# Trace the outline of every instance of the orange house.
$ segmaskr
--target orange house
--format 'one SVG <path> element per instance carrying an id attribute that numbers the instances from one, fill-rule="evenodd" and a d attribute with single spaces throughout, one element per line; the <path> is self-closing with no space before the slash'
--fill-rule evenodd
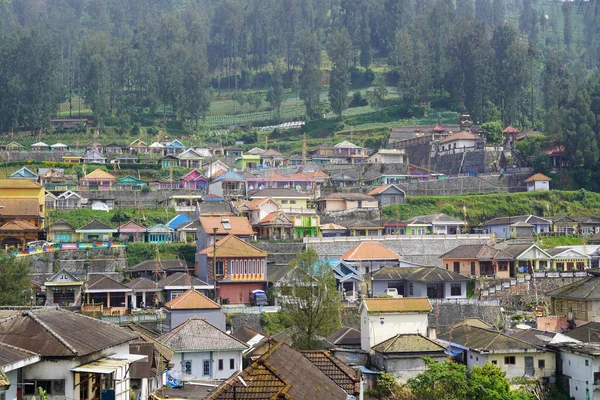
<path id="1" fill-rule="evenodd" d="M 515 276 L 514 263 L 513 257 L 507 253 L 485 244 L 477 245 L 461 245 L 446 253 L 441 256 L 444 268 L 466 276 L 480 277 L 481 276 L 493 276 L 497 278 L 509 278 Z"/>
<path id="2" fill-rule="evenodd" d="M 267 257 L 268 253 L 244 241 L 233 235 L 230 235 L 218 241 L 215 246 L 210 246 L 199 253 L 199 276 L 203 281 L 206 276 L 209 283 L 213 283 L 216 274 L 217 297 L 228 299 L 231 304 L 250 304 L 250 291 L 259 289 L 267 290 Z"/>
<path id="3" fill-rule="evenodd" d="M 28 179 L 14 178 L 9 179 L 0 179 L 0 248 L 4 249 L 8 247 L 23 248 L 27 242 L 40 239 L 44 226 L 44 222 L 45 192 L 42 186 Z"/>

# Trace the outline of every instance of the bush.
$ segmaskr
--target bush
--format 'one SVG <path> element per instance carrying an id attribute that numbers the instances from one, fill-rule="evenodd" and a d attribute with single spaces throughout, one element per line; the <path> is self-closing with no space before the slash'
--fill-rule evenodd
<path id="1" fill-rule="evenodd" d="M 366 98 L 364 97 L 360 91 L 357 91 L 353 93 L 352 99 L 349 104 L 349 108 L 367 106 L 368 102 Z"/>

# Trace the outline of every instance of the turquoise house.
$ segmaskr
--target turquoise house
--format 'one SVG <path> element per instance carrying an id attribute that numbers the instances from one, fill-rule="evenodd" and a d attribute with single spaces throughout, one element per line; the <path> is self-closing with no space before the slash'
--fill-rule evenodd
<path id="1" fill-rule="evenodd" d="M 129 175 L 126 176 L 121 178 L 117 180 L 117 186 L 122 190 L 141 190 L 144 186 L 148 186 L 148 183 Z"/>
<path id="2" fill-rule="evenodd" d="M 38 175 L 30 170 L 26 167 L 22 167 L 22 168 L 10 175 L 10 178 L 24 178 L 29 179 L 35 182 L 38 178 Z"/>
<path id="3" fill-rule="evenodd" d="M 173 240 L 173 236 L 174 230 L 171 228 L 163 224 L 157 224 L 147 229 L 146 238 L 148 243 L 158 243 L 156 244 L 171 243 Z"/>

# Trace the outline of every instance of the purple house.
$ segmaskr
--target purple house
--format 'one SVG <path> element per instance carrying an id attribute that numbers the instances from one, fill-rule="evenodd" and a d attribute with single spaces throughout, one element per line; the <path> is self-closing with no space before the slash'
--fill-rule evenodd
<path id="1" fill-rule="evenodd" d="M 208 182 L 206 177 L 203 176 L 201 172 L 195 169 L 190 172 L 181 178 L 181 185 L 180 183 L 181 188 L 191 190 L 199 190 L 206 191 Z"/>
<path id="2" fill-rule="evenodd" d="M 121 239 L 125 240 L 129 242 L 143 242 L 146 231 L 146 228 L 132 221 L 129 221 L 117 227 L 117 231 Z"/>

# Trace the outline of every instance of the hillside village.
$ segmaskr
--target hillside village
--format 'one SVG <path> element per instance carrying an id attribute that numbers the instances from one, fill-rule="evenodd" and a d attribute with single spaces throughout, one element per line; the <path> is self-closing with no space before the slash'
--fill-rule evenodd
<path id="1" fill-rule="evenodd" d="M 434 182 L 447 194 L 551 191 L 551 178 L 528 168 L 462 171 L 450 168 L 448 175 L 431 171 L 425 165 L 459 155 L 462 169 L 469 154 L 496 152 L 505 158 L 520 133 L 508 126 L 503 148 L 488 149 L 482 136 L 463 119 L 456 128 L 435 126 L 428 137 L 414 131 L 399 142 L 397 128 L 390 131 L 390 148 L 372 152 L 345 140 L 333 146 L 321 146 L 287 157 L 273 149 L 185 145 L 179 140 L 149 143 L 71 145 L 36 143 L 27 149 L 12 141 L 1 148 L 10 158 L 13 172 L 0 181 L 0 242 L 8 257 L 30 264 L 30 306 L 0 310 L 0 344 L 5 398 L 18 398 L 45 390 L 49 398 L 93 399 L 108 392 L 114 399 L 125 399 L 132 393 L 141 398 L 271 398 L 288 392 L 313 398 L 359 398 L 375 393 L 382 372 L 390 374 L 401 386 L 427 369 L 424 358 L 464 364 L 468 370 L 491 362 L 516 386 L 529 389 L 536 382 L 552 386 L 558 381 L 574 399 L 595 398 L 600 345 L 596 336 L 600 249 L 600 220 L 594 216 L 512 215 L 488 219 L 475 226 L 465 219 L 441 213 L 386 219 L 385 209 L 404 204 Z M 295 255 L 309 248 L 335 280 L 336 295 L 348 317 L 312 350 L 295 350 L 293 326 L 270 334 L 260 315 L 285 313 L 295 281 Z M 539 238 L 576 238 L 583 244 L 546 247 Z M 429 161 L 415 158 L 414 142 L 431 147 Z M 169 171 L 168 179 L 141 180 L 146 171 Z M 504 182 L 518 182 L 503 189 L 488 182 L 503 176 Z M 139 245 L 152 251 L 137 256 Z"/>

